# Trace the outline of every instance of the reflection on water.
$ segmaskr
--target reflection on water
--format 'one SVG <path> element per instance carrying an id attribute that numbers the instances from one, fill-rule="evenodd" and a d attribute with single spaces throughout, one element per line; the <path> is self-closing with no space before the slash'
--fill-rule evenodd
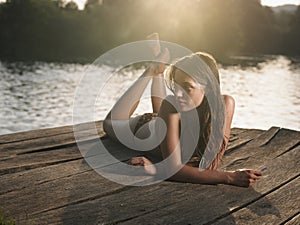
<path id="1" fill-rule="evenodd" d="M 95 119 L 102 119 L 115 101 L 142 71 L 138 70 L 125 69 L 121 72 L 110 77 L 107 76 L 109 69 L 104 67 L 100 68 L 75 64 L 35 63 L 31 65 L 25 65 L 21 63 L 0 64 L 0 74 L 1 78 L 0 89 L 0 134 L 72 124 L 73 99 L 76 88 L 85 72 L 103 75 L 103 80 L 106 84 L 102 90 L 104 84 L 90 83 L 91 89 L 86 91 L 86 97 L 90 98 L 92 88 L 99 88 L 98 98 L 94 95 L 91 99 L 98 99 L 95 103 Z M 256 66 L 220 66 L 222 92 L 233 96 L 236 101 L 236 109 L 232 127 L 268 129 L 272 126 L 276 126 L 300 130 L 300 122 L 299 118 L 300 112 L 300 63 L 292 63 L 287 57 L 279 56 L 256 64 Z M 145 97 L 142 101 L 137 113 L 151 110 L 149 98 Z M 82 115 L 82 121 L 85 121 L 85 115 Z"/>
<path id="2" fill-rule="evenodd" d="M 299 117 L 300 113 L 300 63 L 291 65 L 291 61 L 282 56 L 275 59 L 266 61 L 258 64 L 256 67 L 246 67 L 248 68 L 234 67 L 222 68 L 220 72 L 222 76 L 222 87 L 223 93 L 228 93 L 235 97 L 236 103 L 236 108 L 233 126 L 241 127 L 267 129 L 271 126 L 276 126 L 299 130 L 300 130 L 300 121 Z"/>
<path id="3" fill-rule="evenodd" d="M 0 120 L 1 124 L 0 131 L 1 134 L 48 127 L 53 127 L 72 123 L 72 101 L 75 89 L 84 68 L 81 65 L 38 63 L 29 66 L 20 64 L 0 65 L 1 82 L 0 95 Z"/>

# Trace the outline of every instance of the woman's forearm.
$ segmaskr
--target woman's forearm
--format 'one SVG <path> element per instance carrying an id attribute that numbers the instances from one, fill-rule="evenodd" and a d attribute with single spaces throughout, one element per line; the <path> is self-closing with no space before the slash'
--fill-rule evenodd
<path id="1" fill-rule="evenodd" d="M 198 168 L 185 165 L 176 173 L 169 179 L 184 182 L 188 182 L 202 184 L 230 184 L 230 178 L 232 173 L 231 172 L 227 172 L 212 170 L 208 170 L 200 171 Z"/>

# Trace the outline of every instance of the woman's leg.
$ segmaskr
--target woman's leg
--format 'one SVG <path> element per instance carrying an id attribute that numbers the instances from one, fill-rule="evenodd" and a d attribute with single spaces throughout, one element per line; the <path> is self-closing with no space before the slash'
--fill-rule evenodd
<path id="1" fill-rule="evenodd" d="M 117 141 L 119 141 L 114 132 L 112 125 L 112 120 L 120 120 L 119 126 L 127 126 L 126 122 L 124 123 L 122 122 L 130 120 L 129 123 L 132 131 L 136 125 L 138 121 L 139 117 L 129 119 L 137 107 L 139 103 L 140 99 L 146 88 L 150 80 L 152 79 L 151 92 L 151 97 L 153 112 L 158 113 L 162 101 L 166 95 L 166 89 L 164 81 L 164 76 L 163 74 L 165 67 L 164 63 L 152 63 L 139 78 L 125 93 L 117 102 L 113 107 L 106 117 L 103 123 L 103 127 L 106 132 L 109 136 Z M 144 157 L 135 157 L 131 159 L 131 165 L 143 166 L 146 173 L 151 174 L 156 174 L 156 169 L 152 162 Z M 169 53 L 168 49 L 164 49 L 159 58 L 161 62 L 169 60 Z M 140 128 L 137 133 L 138 136 L 148 133 L 147 126 L 145 126 Z M 143 128 L 146 128 L 144 133 Z"/>
<path id="2" fill-rule="evenodd" d="M 132 130 L 137 122 L 137 118 L 129 119 L 137 107 L 142 96 L 151 79 L 152 80 L 151 91 L 151 96 L 153 112 L 157 113 L 160 107 L 162 101 L 166 95 L 166 90 L 164 82 L 163 73 L 166 66 L 162 63 L 152 63 L 138 79 L 121 97 L 116 103 L 106 117 L 103 123 L 103 127 L 106 133 L 111 137 L 117 141 L 112 125 L 112 119 L 114 122 L 114 126 L 128 126 L 128 119 Z M 169 59 L 169 52 L 166 48 L 159 56 L 159 61 L 165 61 Z"/>
<path id="3" fill-rule="evenodd" d="M 152 78 L 151 72 L 148 68 L 137 80 L 121 97 L 115 104 L 104 120 L 103 123 L 103 128 L 106 133 L 114 140 L 119 142 L 120 141 L 115 132 L 114 128 L 117 128 L 123 130 L 122 133 L 126 134 L 128 131 L 128 121 L 131 130 L 133 130 L 138 121 L 138 117 L 131 119 L 130 118 L 133 113 L 138 105 L 139 101 L 145 90 L 145 89 Z"/>
<path id="4" fill-rule="evenodd" d="M 149 82 L 152 78 L 152 74 L 150 69 L 149 68 L 145 70 L 145 71 L 138 79 L 121 97 L 115 104 L 111 110 L 106 117 L 105 120 L 128 120 L 135 110 L 138 105 L 139 102 L 141 97 L 145 90 Z"/>
<path id="5" fill-rule="evenodd" d="M 153 77 L 152 81 L 151 90 L 151 98 L 153 113 L 158 113 L 163 99 L 166 97 L 166 89 L 164 81 L 164 77 L 163 73 L 161 73 L 154 77 Z"/>
<path id="6" fill-rule="evenodd" d="M 165 85 L 163 71 L 164 73 L 164 66 L 155 71 L 154 73 L 155 75 L 152 80 L 151 91 L 151 98 L 153 113 L 158 113 L 163 99 L 166 97 L 166 89 Z M 157 172 L 156 168 L 150 160 L 145 157 L 141 156 L 143 157 L 133 157 L 130 162 L 131 165 L 140 166 L 142 166 L 147 174 L 151 175 L 155 175 Z M 139 138 L 143 137 L 148 136 L 149 130 L 150 129 L 145 126 L 140 128 L 136 134 Z M 169 57 L 169 53 L 167 49 L 166 49 L 164 54 L 163 52 L 163 57 Z"/>

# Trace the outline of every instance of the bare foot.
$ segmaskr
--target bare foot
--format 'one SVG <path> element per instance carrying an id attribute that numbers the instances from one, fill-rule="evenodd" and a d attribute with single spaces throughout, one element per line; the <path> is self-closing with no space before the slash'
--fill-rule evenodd
<path id="1" fill-rule="evenodd" d="M 159 42 L 159 37 L 158 33 L 153 33 L 146 38 L 149 40 L 151 40 L 151 42 L 149 42 L 149 45 L 151 49 L 152 53 L 155 57 L 157 62 L 152 63 L 150 67 L 152 71 L 153 75 L 162 75 L 165 69 L 165 62 L 168 62 L 170 59 L 170 54 L 168 49 L 166 48 L 161 51 L 160 40 Z"/>
<path id="2" fill-rule="evenodd" d="M 163 73 L 165 69 L 165 62 L 168 62 L 170 59 L 170 54 L 168 49 L 166 47 L 160 54 L 157 58 L 156 62 L 151 63 L 150 68 L 153 73 L 154 76 L 159 76 L 163 75 Z"/>
<path id="3" fill-rule="evenodd" d="M 133 157 L 130 162 L 131 165 L 138 166 L 143 166 L 146 173 L 150 175 L 154 175 L 158 172 L 157 171 L 155 167 L 151 161 L 144 157 Z"/>
<path id="4" fill-rule="evenodd" d="M 149 45 L 154 56 L 156 57 L 160 54 L 161 50 L 161 47 L 159 41 L 159 37 L 158 33 L 154 33 L 147 36 L 148 41 L 149 40 L 151 40 L 151 42 L 149 42 Z"/>

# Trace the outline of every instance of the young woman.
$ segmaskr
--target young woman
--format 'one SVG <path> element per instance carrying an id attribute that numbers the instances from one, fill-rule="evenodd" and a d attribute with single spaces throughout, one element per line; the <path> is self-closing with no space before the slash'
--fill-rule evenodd
<path id="1" fill-rule="evenodd" d="M 206 53 L 199 52 L 182 58 L 169 68 L 167 80 L 167 85 L 175 95 L 173 96 L 166 96 L 166 91 L 164 79 L 165 64 L 152 63 L 139 78 L 117 102 L 104 120 L 104 130 L 111 138 L 118 141 L 119 139 L 114 130 L 114 126 L 126 126 L 121 121 L 128 121 L 131 129 L 136 137 L 141 138 L 149 138 L 151 130 L 158 133 L 157 126 L 153 125 L 158 118 L 162 119 L 166 126 L 166 132 L 159 146 L 159 150 L 163 159 L 170 158 L 167 170 L 175 171 L 170 178 L 171 180 L 203 184 L 228 184 L 246 187 L 250 186 L 263 175 L 260 170 L 217 171 L 216 169 L 222 158 L 228 143 L 230 134 L 230 128 L 234 111 L 234 100 L 231 96 L 219 94 L 219 75 L 216 63 L 213 57 Z M 144 91 L 148 84 L 152 79 L 151 96 L 153 112 L 132 118 L 131 116 L 135 110 Z M 182 143 L 182 132 L 185 133 L 188 129 L 190 134 L 196 136 L 198 141 L 189 160 L 183 159 L 187 149 Z M 158 173 L 154 164 L 145 157 L 135 157 L 130 160 L 132 165 L 144 166 L 146 172 L 150 174 L 154 174 Z M 181 126 L 183 118 L 189 118 L 189 114 L 193 111 L 197 113 L 199 120 L 200 128 L 195 133 L 192 127 Z M 212 154 L 215 158 L 210 161 L 208 165 L 204 165 L 204 171 L 197 168 L 202 161 L 206 151 L 216 152 L 216 154 Z M 156 50 L 156 55 L 163 61 L 170 56 L 167 48 L 161 52 Z M 208 69 L 201 66 L 194 65 L 199 61 L 203 62 Z M 211 83 L 215 79 L 217 83 L 217 88 Z M 189 68 L 191 72 L 186 72 L 183 68 Z M 222 142 L 218 141 L 221 135 Z M 113 121 L 120 121 L 114 124 Z M 217 106 L 212 108 L 212 104 Z"/>

